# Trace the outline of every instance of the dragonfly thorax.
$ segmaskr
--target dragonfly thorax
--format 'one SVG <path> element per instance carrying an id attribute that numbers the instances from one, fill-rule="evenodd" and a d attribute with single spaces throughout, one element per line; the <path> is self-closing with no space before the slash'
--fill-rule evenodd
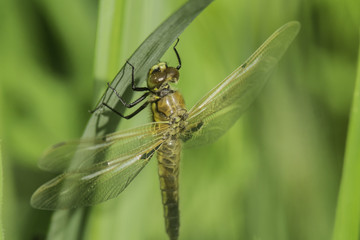
<path id="1" fill-rule="evenodd" d="M 152 109 L 154 121 L 166 121 L 173 125 L 176 125 L 186 120 L 188 115 L 183 97 L 180 92 L 176 91 L 174 91 L 152 103 Z"/>
<path id="2" fill-rule="evenodd" d="M 179 77 L 179 72 L 177 68 L 172 67 L 168 67 L 166 63 L 164 62 L 160 62 L 152 67 L 149 72 L 147 84 L 149 89 L 154 92 L 158 92 L 163 90 L 169 88 L 168 83 L 170 82 L 175 83 L 178 81 Z"/>

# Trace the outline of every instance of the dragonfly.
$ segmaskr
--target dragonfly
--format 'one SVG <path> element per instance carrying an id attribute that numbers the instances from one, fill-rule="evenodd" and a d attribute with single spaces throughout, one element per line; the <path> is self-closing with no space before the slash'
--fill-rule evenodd
<path id="1" fill-rule="evenodd" d="M 112 133 L 104 136 L 59 143 L 48 149 L 38 163 L 41 168 L 48 171 L 58 171 L 62 173 L 41 186 L 36 190 L 31 199 L 31 205 L 36 208 L 49 210 L 66 209 L 94 205 L 116 197 L 122 192 L 147 164 L 155 153 L 157 153 L 158 165 L 158 170 L 166 230 L 170 240 L 176 240 L 179 236 L 180 219 L 179 212 L 179 170 L 181 149 L 186 146 L 193 146 L 212 143 L 222 135 L 233 125 L 256 98 L 267 81 L 272 71 L 298 33 L 301 25 L 294 21 L 284 25 L 277 30 L 239 67 L 209 92 L 187 112 L 184 99 L 178 90 L 173 89 L 172 84 L 178 82 L 181 65 L 180 57 L 176 49 L 177 42 L 173 48 L 180 64 L 176 67 L 169 67 L 164 61 L 153 66 L 148 73 L 147 87 L 136 87 L 134 77 L 134 66 L 128 62 L 132 69 L 132 90 L 145 92 L 140 98 L 131 103 L 126 103 L 113 87 L 108 86 L 119 98 L 124 105 L 129 108 L 142 103 L 138 109 L 126 116 L 105 103 L 100 106 L 108 108 L 123 118 L 130 119 L 136 115 L 150 104 L 154 121 L 132 129 Z"/>

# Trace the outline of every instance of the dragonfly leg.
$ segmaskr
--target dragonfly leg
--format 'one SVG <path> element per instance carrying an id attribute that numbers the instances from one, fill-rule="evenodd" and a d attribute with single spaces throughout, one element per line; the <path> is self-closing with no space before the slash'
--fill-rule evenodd
<path id="1" fill-rule="evenodd" d="M 136 115 L 146 107 L 149 103 L 148 101 L 147 101 L 136 110 L 132 113 L 126 116 L 121 113 L 107 104 L 108 103 L 103 103 L 99 106 L 104 106 L 111 110 L 111 111 L 115 113 L 121 117 L 127 119 L 129 119 L 135 116 Z"/>
<path id="2" fill-rule="evenodd" d="M 145 99 L 150 93 L 151 92 L 148 92 L 144 94 L 139 98 L 133 102 L 131 103 L 126 103 L 120 96 L 116 90 L 109 85 L 109 82 L 107 87 L 114 91 L 117 97 L 118 97 L 120 101 L 125 107 L 130 108 L 134 107 L 136 105 Z M 114 111 L 114 112 L 118 112 L 113 110 L 115 109 L 110 108 L 105 102 L 102 102 L 99 106 L 94 109 L 89 111 L 91 114 L 95 112 L 104 106 L 105 106 L 110 109 Z M 140 111 L 146 107 L 141 106 L 140 108 L 139 106 Z M 123 117 L 123 115 L 118 113 L 117 114 Z M 144 105 L 146 106 L 147 105 L 147 101 Z M 137 112 L 137 111 L 139 110 L 134 111 Z M 126 118 L 125 116 L 124 118 Z"/>
<path id="3" fill-rule="evenodd" d="M 132 70 L 132 89 L 135 91 L 150 91 L 150 89 L 146 87 L 136 87 L 135 84 L 135 67 L 128 61 L 126 61 L 127 64 L 131 66 Z"/>
<path id="4" fill-rule="evenodd" d="M 116 90 L 115 88 L 111 87 L 109 83 L 107 83 L 108 89 L 111 89 L 116 95 L 119 99 L 122 104 L 127 108 L 131 108 L 136 105 L 142 101 L 150 94 L 150 90 L 146 87 L 136 87 L 135 84 L 134 70 L 135 70 L 134 66 L 128 61 L 126 63 L 130 65 L 132 69 L 132 89 L 135 91 L 147 91 L 147 92 L 133 102 L 129 103 L 125 102 L 125 101 Z M 93 110 L 92 110 L 88 112 L 93 113 L 104 106 L 105 106 L 122 117 L 128 119 L 135 115 L 143 109 L 144 109 L 147 104 L 147 103 L 139 107 L 140 108 L 133 113 L 135 113 L 134 115 L 130 114 L 129 116 L 125 116 L 109 106 L 109 105 L 103 102 Z"/>
<path id="5" fill-rule="evenodd" d="M 131 103 L 126 103 L 119 94 L 116 90 L 115 88 L 111 87 L 109 83 L 107 83 L 109 89 L 111 89 L 116 95 L 124 106 L 128 108 L 131 108 L 136 105 L 140 102 L 144 100 L 150 93 L 151 92 L 147 92 L 143 94 L 143 95 L 133 102 Z"/>
<path id="6" fill-rule="evenodd" d="M 179 42 L 179 38 L 177 38 L 177 41 L 173 48 L 177 57 L 178 62 L 178 66 L 176 68 L 178 71 L 181 67 L 181 61 L 180 56 L 176 48 L 176 47 Z"/>

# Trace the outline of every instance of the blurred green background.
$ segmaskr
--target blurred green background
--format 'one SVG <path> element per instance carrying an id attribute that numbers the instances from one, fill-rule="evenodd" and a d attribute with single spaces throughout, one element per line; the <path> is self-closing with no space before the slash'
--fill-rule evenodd
<path id="1" fill-rule="evenodd" d="M 224 0 L 213 2 L 183 33 L 178 47 L 183 63 L 178 88 L 182 91 L 189 109 L 208 91 L 240 65 L 276 29 L 290 20 L 298 20 L 303 25 L 300 33 L 284 56 L 259 98 L 230 131 L 213 145 L 183 151 L 180 185 L 180 204 L 181 218 L 180 239 L 302 239 L 331 239 L 343 161 L 349 114 L 355 81 L 359 36 L 360 2 L 356 0 L 335 1 L 317 0 L 293 0 L 254 1 Z M 55 175 L 40 171 L 36 164 L 43 151 L 56 142 L 80 137 L 90 116 L 88 110 L 94 107 L 100 93 L 142 41 L 163 21 L 186 1 L 147 0 L 118 1 L 123 14 L 119 14 L 119 28 L 123 36 L 119 40 L 120 64 L 112 65 L 113 73 L 108 79 L 94 79 L 95 43 L 97 31 L 98 1 L 3 0 L 0 4 L 0 135 L 3 159 L 3 178 L 2 228 L 6 239 L 45 239 L 52 212 L 32 209 L 29 204 L 30 197 L 37 187 Z M 154 158 L 126 190 L 117 198 L 92 208 L 83 226 L 83 239 L 166 239 L 157 173 L 156 162 Z M 150 120 L 150 111 L 146 111 L 136 120 L 122 122 L 121 130 Z M 177 64 L 173 51 L 169 50 L 162 59 L 173 65 Z"/>

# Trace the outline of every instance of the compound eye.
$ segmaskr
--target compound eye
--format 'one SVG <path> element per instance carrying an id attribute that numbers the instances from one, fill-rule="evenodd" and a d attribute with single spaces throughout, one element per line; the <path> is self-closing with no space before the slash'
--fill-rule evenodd
<path id="1" fill-rule="evenodd" d="M 167 76 L 167 80 L 175 83 L 178 81 L 179 77 L 179 72 L 176 68 L 170 67 L 166 69 Z"/>
<path id="2" fill-rule="evenodd" d="M 155 68 L 154 70 L 149 77 L 148 82 L 148 87 L 150 88 L 159 87 L 166 79 L 166 72 L 162 72 L 159 70 L 160 71 L 155 71 Z"/>

